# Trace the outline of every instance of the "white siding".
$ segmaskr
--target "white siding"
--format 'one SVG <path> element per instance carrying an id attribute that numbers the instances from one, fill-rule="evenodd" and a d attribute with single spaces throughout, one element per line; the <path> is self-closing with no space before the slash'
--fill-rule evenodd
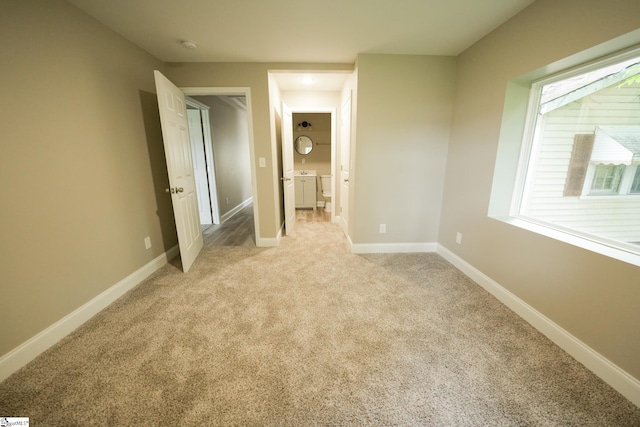
<path id="1" fill-rule="evenodd" d="M 634 84 L 633 86 L 609 87 L 577 101 L 552 111 L 543 116 L 539 125 L 540 140 L 535 165 L 536 172 L 524 204 L 523 214 L 574 229 L 628 242 L 640 242 L 640 195 L 563 197 L 575 134 L 593 134 L 596 126 L 619 125 L 640 125 L 640 85 Z"/>

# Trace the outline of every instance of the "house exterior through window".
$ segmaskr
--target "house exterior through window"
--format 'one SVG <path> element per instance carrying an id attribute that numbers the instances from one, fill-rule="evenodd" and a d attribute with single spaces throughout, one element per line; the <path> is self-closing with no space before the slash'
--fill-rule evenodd
<path id="1" fill-rule="evenodd" d="M 571 230 L 579 235 L 587 236 L 607 242 L 615 242 L 640 249 L 640 57 L 626 57 L 617 63 L 610 61 L 605 66 L 597 67 L 559 79 L 550 79 L 533 85 L 533 95 L 538 101 L 531 118 L 533 130 L 528 152 L 530 153 L 526 161 L 526 177 L 519 198 L 518 215 L 564 230 Z"/>

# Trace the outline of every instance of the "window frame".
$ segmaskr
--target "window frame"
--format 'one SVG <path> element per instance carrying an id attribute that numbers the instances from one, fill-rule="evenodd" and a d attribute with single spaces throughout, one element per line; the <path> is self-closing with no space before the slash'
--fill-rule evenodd
<path id="1" fill-rule="evenodd" d="M 627 165 L 620 164 L 616 165 L 612 164 L 590 164 L 587 173 L 587 179 L 585 179 L 585 188 L 582 194 L 591 196 L 608 195 L 621 195 L 622 186 L 627 169 Z M 608 175 L 604 177 L 603 188 L 594 188 L 596 181 L 598 178 L 598 169 L 602 168 L 606 168 L 607 171 L 612 171 L 613 175 Z M 607 179 L 611 179 L 610 186 L 604 187 Z"/>
<path id="2" fill-rule="evenodd" d="M 537 115 L 542 93 L 542 86 L 569 78 L 640 56 L 640 31 L 636 31 L 625 37 L 600 45 L 588 50 L 545 66 L 509 81 L 507 87 L 492 187 L 488 211 L 488 217 L 508 224 L 634 265 L 640 266 L 640 246 L 591 234 L 520 214 L 520 207 L 526 201 L 527 187 L 531 181 L 527 179 L 535 170 L 535 164 L 531 165 L 529 160 L 533 152 L 539 148 L 540 140 L 536 138 L 537 126 Z M 640 193 L 600 195 L 584 195 L 584 187 L 590 188 L 591 184 L 588 176 L 584 176 L 583 191 L 579 198 L 587 197 L 591 200 L 598 198 L 633 198 L 640 197 Z M 618 45 L 625 42 L 626 47 Z"/>

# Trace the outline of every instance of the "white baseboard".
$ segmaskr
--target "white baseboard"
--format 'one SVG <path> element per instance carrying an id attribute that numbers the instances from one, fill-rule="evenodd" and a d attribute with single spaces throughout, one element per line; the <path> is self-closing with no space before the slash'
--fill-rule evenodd
<path id="1" fill-rule="evenodd" d="M 364 244 L 351 242 L 351 252 L 360 254 L 371 253 L 404 253 L 427 252 L 436 252 L 437 248 L 437 243 L 433 242 L 415 243 L 368 243 Z"/>
<path id="2" fill-rule="evenodd" d="M 244 208 L 253 202 L 253 197 L 250 197 L 221 216 L 221 224 L 227 221 Z"/>
<path id="3" fill-rule="evenodd" d="M 640 408 L 640 381 L 607 359 L 558 325 L 528 304 L 483 273 L 443 246 L 438 244 L 437 253 L 447 260 L 471 279 L 482 287 L 561 348 L 633 403 Z"/>
<path id="4" fill-rule="evenodd" d="M 5 379 L 72 332 L 96 314 L 140 283 L 164 265 L 170 260 L 179 254 L 179 247 L 176 245 L 125 278 L 61 319 L 0 358 L 0 382 Z"/>
<path id="5" fill-rule="evenodd" d="M 259 247 L 275 247 L 279 245 L 282 238 L 283 233 L 284 229 L 284 223 L 283 223 L 280 228 L 275 238 L 264 238 L 256 237 L 257 243 L 256 241 L 256 246 Z"/>

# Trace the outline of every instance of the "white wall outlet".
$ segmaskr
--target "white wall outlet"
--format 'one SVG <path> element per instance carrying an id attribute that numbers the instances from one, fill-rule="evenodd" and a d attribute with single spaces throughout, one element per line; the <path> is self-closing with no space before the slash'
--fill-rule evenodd
<path id="1" fill-rule="evenodd" d="M 230 204 L 228 203 L 230 202 L 228 197 L 225 198 L 226 205 Z"/>
<path id="2" fill-rule="evenodd" d="M 263 168 L 266 167 L 266 159 L 264 157 L 260 157 L 259 160 L 259 167 Z"/>
<path id="3" fill-rule="evenodd" d="M 151 241 L 149 236 L 148 236 L 144 238 L 144 242 L 145 246 L 146 249 L 150 249 L 152 245 L 151 246 Z"/>
<path id="4" fill-rule="evenodd" d="M 456 242 L 457 244 L 461 244 L 462 240 L 462 233 L 458 232 L 456 234 Z"/>
<path id="5" fill-rule="evenodd" d="M 301 159 L 301 163 L 304 164 L 306 163 L 306 159 L 302 158 L 304 159 Z"/>
<path id="6" fill-rule="evenodd" d="M 386 233 L 386 224 L 380 224 L 379 227 L 379 232 L 382 234 Z"/>

